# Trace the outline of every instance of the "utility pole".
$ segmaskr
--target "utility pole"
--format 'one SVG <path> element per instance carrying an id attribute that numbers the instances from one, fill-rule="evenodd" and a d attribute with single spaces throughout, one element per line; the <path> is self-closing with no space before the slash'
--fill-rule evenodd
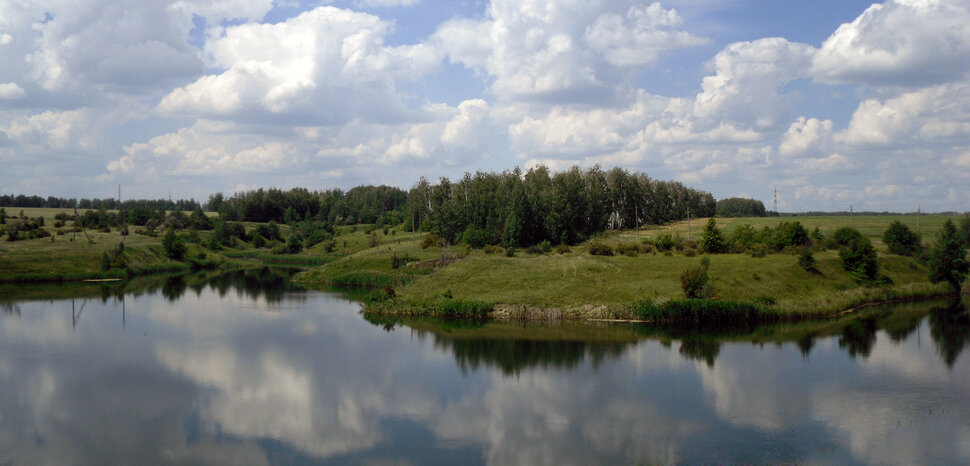
<path id="1" fill-rule="evenodd" d="M 777 188 L 773 186 L 774 191 L 773 198 L 773 209 L 777 217 L 778 216 L 777 201 Z"/>
<path id="2" fill-rule="evenodd" d="M 916 229 L 916 234 L 919 235 L 920 227 L 920 221 L 921 205 L 918 204 L 917 216 Z"/>
<path id="3" fill-rule="evenodd" d="M 638 209 L 638 205 L 635 205 L 636 228 L 636 240 L 639 244 L 639 220 Z"/>
<path id="4" fill-rule="evenodd" d="M 690 241 L 690 207 L 688 207 L 687 210 L 687 241 Z"/>

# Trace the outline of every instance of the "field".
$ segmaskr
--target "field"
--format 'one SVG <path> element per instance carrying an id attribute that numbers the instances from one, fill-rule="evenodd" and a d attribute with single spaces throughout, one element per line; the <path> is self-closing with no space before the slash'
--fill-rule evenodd
<path id="1" fill-rule="evenodd" d="M 406 303 L 431 303 L 445 295 L 462 300 L 477 300 L 496 304 L 561 309 L 568 313 L 577 309 L 621 310 L 640 300 L 662 301 L 683 298 L 679 278 L 682 270 L 699 264 L 701 257 L 689 257 L 681 253 L 664 254 L 656 251 L 634 256 L 593 256 L 588 253 L 588 243 L 574 246 L 566 253 L 530 254 L 520 250 L 511 258 L 501 253 L 487 254 L 480 250 L 463 251 L 458 246 L 445 251 L 432 248 L 421 250 L 416 239 L 387 248 L 367 249 L 302 275 L 297 279 L 312 282 L 326 282 L 348 273 L 374 272 L 387 281 L 374 284 L 396 284 L 395 294 Z M 781 313 L 813 314 L 838 312 L 867 302 L 939 294 L 946 289 L 929 283 L 926 265 L 913 258 L 889 254 L 881 241 L 882 234 L 892 220 L 899 220 L 915 229 L 916 216 L 857 216 L 851 219 L 853 225 L 873 241 L 879 253 L 879 272 L 892 280 L 895 286 L 876 288 L 861 287 L 853 277 L 842 269 L 837 250 L 814 251 L 818 272 L 809 272 L 799 267 L 797 254 L 775 253 L 758 258 L 743 254 L 703 255 L 710 258 L 710 273 L 717 299 L 767 304 Z M 717 219 L 726 236 L 740 225 L 775 226 L 784 221 L 799 221 L 810 230 L 817 227 L 825 236 L 850 223 L 849 217 L 798 217 Z M 389 268 L 391 254 L 413 254 L 426 261 L 435 257 L 460 256 L 457 261 L 432 273 L 409 275 Z M 629 244 L 669 232 L 688 238 L 687 221 L 664 226 L 604 234 L 593 240 L 610 245 Z M 948 216 L 923 215 L 920 219 L 920 234 L 930 241 Z M 707 219 L 696 219 L 691 222 L 692 237 L 696 239 Z"/>
<path id="2" fill-rule="evenodd" d="M 872 240 L 879 253 L 879 271 L 895 285 L 877 288 L 860 286 L 841 266 L 838 250 L 814 250 L 818 271 L 807 271 L 799 266 L 797 253 L 772 253 L 760 258 L 745 254 L 693 255 L 685 251 L 665 253 L 654 250 L 630 255 L 596 256 L 588 254 L 589 243 L 571 246 L 568 251 L 537 254 L 519 250 L 510 258 L 501 251 L 490 254 L 464 245 L 421 248 L 425 234 L 391 229 L 374 229 L 365 225 L 338 227 L 331 248 L 322 242 L 297 254 L 276 254 L 237 240 L 234 246 L 211 251 L 200 244 L 188 244 L 187 258 L 201 258 L 228 266 L 261 263 L 314 267 L 295 279 L 308 283 L 323 283 L 336 286 L 393 286 L 400 301 L 416 305 L 437 302 L 445 296 L 461 300 L 590 314 L 589 309 L 615 311 L 627 309 L 636 301 L 664 302 L 683 298 L 679 275 L 687 268 L 699 266 L 702 257 L 709 258 L 714 297 L 719 300 L 759 303 L 780 311 L 803 314 L 837 312 L 870 301 L 939 294 L 945 289 L 928 283 L 926 265 L 917 259 L 889 254 L 880 239 L 888 224 L 896 219 L 916 230 L 916 215 L 896 216 L 734 218 L 716 219 L 726 238 L 739 226 L 747 224 L 759 228 L 797 220 L 810 231 L 817 227 L 824 236 L 850 224 Z M 0 243 L 0 281 L 75 279 L 189 269 L 187 264 L 166 259 L 160 239 L 133 233 L 126 238 L 124 248 L 128 271 L 101 271 L 102 254 L 116 249 L 123 239 L 118 231 L 102 232 L 88 230 L 91 241 L 65 227 L 49 238 Z M 660 226 L 647 226 L 638 231 L 605 232 L 591 241 L 612 246 L 636 245 L 665 233 L 696 240 L 707 220 L 702 218 Z M 925 244 L 930 244 L 944 221 L 952 216 L 922 215 L 918 225 Z M 8 215 L 45 216 L 45 228 L 54 233 L 54 215 L 68 210 L 7 208 Z M 290 227 L 280 225 L 285 238 Z M 205 238 L 208 232 L 197 232 L 198 237 Z M 245 223 L 247 231 L 257 225 Z"/>

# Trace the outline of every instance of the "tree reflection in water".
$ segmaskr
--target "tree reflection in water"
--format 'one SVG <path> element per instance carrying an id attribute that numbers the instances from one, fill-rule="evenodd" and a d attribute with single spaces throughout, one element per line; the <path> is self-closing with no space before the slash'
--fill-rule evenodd
<path id="1" fill-rule="evenodd" d="M 930 333 L 940 355 L 948 367 L 952 369 L 953 365 L 963 350 L 970 342 L 970 314 L 963 303 L 958 298 L 945 306 L 934 307 L 930 312 L 929 317 Z"/>
<path id="2" fill-rule="evenodd" d="M 679 342 L 678 353 L 688 360 L 700 361 L 713 368 L 724 343 L 742 341 L 757 343 L 772 342 L 778 344 L 793 343 L 805 358 L 809 356 L 819 338 L 837 337 L 838 344 L 849 356 L 867 358 L 873 353 L 879 331 L 884 332 L 893 343 L 901 343 L 913 335 L 927 317 L 933 339 L 944 362 L 950 368 L 970 341 L 970 316 L 965 305 L 958 301 L 947 305 L 911 304 L 899 307 L 873 308 L 859 315 L 831 321 L 816 321 L 762 325 L 747 324 L 718 326 L 623 324 L 613 326 L 613 337 L 589 339 L 575 325 L 557 332 L 554 338 L 542 337 L 544 331 L 537 325 L 533 335 L 511 337 L 499 329 L 515 325 L 478 321 L 421 319 L 417 321 L 392 317 L 367 315 L 365 319 L 389 332 L 400 326 L 410 327 L 420 335 L 433 335 L 437 347 L 450 351 L 464 372 L 484 366 L 498 368 L 506 375 L 514 375 L 533 367 L 573 368 L 589 358 L 594 367 L 607 358 L 617 358 L 638 339 L 658 340 L 668 348 L 673 341 Z"/>

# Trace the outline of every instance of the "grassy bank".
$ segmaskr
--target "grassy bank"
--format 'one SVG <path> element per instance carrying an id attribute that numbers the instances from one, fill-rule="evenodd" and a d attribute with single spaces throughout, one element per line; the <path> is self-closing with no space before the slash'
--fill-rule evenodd
<path id="1" fill-rule="evenodd" d="M 665 253 L 654 251 L 632 255 L 597 256 L 588 254 L 590 242 L 569 247 L 569 251 L 538 254 L 518 250 L 511 258 L 500 252 L 489 254 L 482 250 L 455 253 L 459 246 L 445 252 L 435 248 L 421 249 L 419 236 L 388 247 L 367 249 L 298 276 L 299 281 L 339 284 L 347 277 L 358 277 L 348 285 L 394 286 L 394 297 L 367 305 L 367 313 L 418 315 L 440 314 L 441 303 L 489 303 L 488 316 L 502 318 L 551 319 L 621 319 L 657 321 L 731 319 L 769 321 L 830 317 L 873 303 L 928 299 L 946 294 L 946 286 L 929 284 L 927 266 L 914 258 L 889 254 L 879 240 L 888 223 L 901 218 L 915 225 L 915 216 L 853 217 L 853 226 L 864 226 L 862 232 L 871 238 L 879 253 L 879 273 L 893 284 L 875 287 L 862 285 L 844 269 L 837 250 L 815 250 L 816 270 L 803 270 L 796 253 L 772 253 L 760 258 L 745 254 L 702 255 L 710 260 L 709 270 L 714 292 L 711 301 L 685 301 L 679 278 L 682 270 L 699 265 L 701 257 L 682 252 Z M 744 223 L 758 227 L 796 220 L 827 235 L 849 223 L 849 217 L 802 217 L 785 219 L 769 218 L 718 219 L 726 232 Z M 669 232 L 682 233 L 686 239 L 687 221 L 637 232 L 626 231 L 595 237 L 594 242 L 616 246 Z M 922 236 L 930 239 L 946 217 L 924 215 L 920 220 Z M 421 260 L 401 269 L 391 269 L 392 255 L 410 254 Z M 420 269 L 415 265 L 450 255 L 459 258 L 443 266 Z M 692 221 L 692 235 L 697 236 L 702 219 Z"/>
<path id="2" fill-rule="evenodd" d="M 259 248 L 237 239 L 231 247 L 209 248 L 205 246 L 209 231 L 180 230 L 179 234 L 186 238 L 191 235 L 197 238 L 194 242 L 187 242 L 184 259 L 180 261 L 170 260 L 164 253 L 162 242 L 163 230 L 155 237 L 135 233 L 145 227 L 131 226 L 129 236 L 124 237 L 117 227 L 107 231 L 88 229 L 84 232 L 72 230 L 73 220 L 62 226 L 55 226 L 55 216 L 60 213 L 67 213 L 73 216 L 73 209 L 7 208 L 8 215 L 19 215 L 21 211 L 28 218 L 44 217 L 44 228 L 52 236 L 40 238 L 6 241 L 6 236 L 0 237 L 0 282 L 15 283 L 66 282 L 90 279 L 121 278 L 153 274 L 215 268 L 235 268 L 248 266 L 254 263 L 308 268 L 329 263 L 351 254 L 370 248 L 372 244 L 384 245 L 413 240 L 416 236 L 393 231 L 376 230 L 372 232 L 365 226 L 338 226 L 331 245 L 320 243 L 294 254 L 273 254 L 267 247 Z M 123 243 L 123 265 L 114 264 L 108 269 L 102 263 L 105 252 L 114 259 L 120 243 Z M 291 231 L 287 225 L 280 225 L 281 232 L 285 237 Z M 245 222 L 244 227 L 251 231 L 257 224 Z"/>

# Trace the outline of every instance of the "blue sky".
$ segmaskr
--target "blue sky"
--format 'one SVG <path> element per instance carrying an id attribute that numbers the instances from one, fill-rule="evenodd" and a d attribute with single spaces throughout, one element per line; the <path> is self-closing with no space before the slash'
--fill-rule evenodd
<path id="1" fill-rule="evenodd" d="M 0 2 L 0 162 L 1 192 L 79 197 L 111 197 L 120 183 L 131 197 L 207 197 L 210 193 L 264 187 L 321 189 L 383 183 L 408 188 L 418 179 L 546 165 L 557 171 L 572 166 L 619 166 L 711 191 L 716 197 L 747 196 L 767 201 L 777 186 L 780 210 L 865 210 L 970 210 L 970 6 L 957 0 L 829 1 L 637 0 L 496 0 L 488 1 L 360 0 L 309 2 L 286 0 L 167 0 L 151 3 L 130 0 Z"/>

